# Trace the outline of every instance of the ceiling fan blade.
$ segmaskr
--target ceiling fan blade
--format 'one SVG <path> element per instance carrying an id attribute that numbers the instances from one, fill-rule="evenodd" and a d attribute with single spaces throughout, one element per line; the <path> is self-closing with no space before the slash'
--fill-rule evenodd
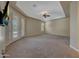
<path id="1" fill-rule="evenodd" d="M 51 16 L 49 15 L 44 14 L 43 17 L 46 18 Z"/>
<path id="2" fill-rule="evenodd" d="M 50 15 L 47 15 L 47 17 L 50 17 Z"/>

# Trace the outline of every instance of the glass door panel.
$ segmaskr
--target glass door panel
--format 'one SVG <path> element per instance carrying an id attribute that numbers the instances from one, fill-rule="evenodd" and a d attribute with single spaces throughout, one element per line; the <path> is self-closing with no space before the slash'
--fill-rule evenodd
<path id="1" fill-rule="evenodd" d="M 19 20 L 18 16 L 14 16 L 12 22 L 13 27 L 12 25 L 13 28 L 12 31 L 13 29 L 13 38 L 17 38 L 19 33 L 19 27 L 18 29 L 19 25 Z"/>

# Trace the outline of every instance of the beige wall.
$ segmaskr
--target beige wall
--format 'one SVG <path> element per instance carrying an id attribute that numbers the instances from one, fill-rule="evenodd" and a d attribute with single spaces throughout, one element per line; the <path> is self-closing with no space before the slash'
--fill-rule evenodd
<path id="1" fill-rule="evenodd" d="M 64 36 L 69 36 L 70 34 L 70 27 L 69 29 L 70 24 L 69 26 L 70 22 L 69 24 L 70 20 L 68 16 L 67 18 L 58 19 L 46 22 L 46 26 L 45 27 L 46 33 L 57 35 Z"/>
<path id="2" fill-rule="evenodd" d="M 70 29 L 71 27 L 70 32 L 70 47 L 79 52 L 79 2 L 73 2 L 71 3 L 70 14 Z"/>
<path id="3" fill-rule="evenodd" d="M 77 12 L 78 17 L 77 22 L 77 41 L 78 53 L 79 51 L 79 1 L 77 5 L 78 9 L 77 7 L 78 14 Z"/>
<path id="4" fill-rule="evenodd" d="M 28 36 L 32 36 L 42 34 L 41 27 L 41 25 L 42 21 L 36 20 L 32 18 L 27 17 L 26 20 L 26 35 Z"/>
<path id="5" fill-rule="evenodd" d="M 72 2 L 71 5 L 70 12 L 71 10 L 70 15 L 70 29 L 71 27 L 70 32 L 70 47 L 79 52 L 79 2 Z"/>
<path id="6" fill-rule="evenodd" d="M 77 49 L 77 2 L 73 2 L 71 3 L 70 14 L 70 29 L 71 27 L 70 32 L 70 47 L 73 47 Z"/>
<path id="7" fill-rule="evenodd" d="M 71 28 L 70 32 L 71 30 L 70 35 L 70 47 L 79 52 L 79 2 L 73 2 L 72 1 L 71 6 L 70 12 L 71 10 L 70 14 L 71 18 L 70 16 L 70 24 L 71 22 L 70 26 Z"/>

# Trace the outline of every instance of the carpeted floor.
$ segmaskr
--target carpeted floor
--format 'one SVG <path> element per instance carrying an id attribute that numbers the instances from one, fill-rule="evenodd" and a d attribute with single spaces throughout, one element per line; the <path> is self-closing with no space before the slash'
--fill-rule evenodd
<path id="1" fill-rule="evenodd" d="M 13 58 L 60 58 L 61 57 L 62 58 L 79 57 L 79 53 L 68 47 L 70 46 L 67 45 L 69 45 L 68 41 L 69 43 L 69 38 L 60 36 L 50 35 L 40 35 L 42 36 L 31 37 L 25 38 L 21 40 L 19 40 L 7 47 L 7 49 L 6 54 L 10 55 L 6 57 Z"/>

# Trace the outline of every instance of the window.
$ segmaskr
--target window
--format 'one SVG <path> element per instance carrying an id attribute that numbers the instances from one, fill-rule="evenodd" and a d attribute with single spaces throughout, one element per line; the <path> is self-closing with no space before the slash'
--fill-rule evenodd
<path id="1" fill-rule="evenodd" d="M 5 49 L 5 27 L 0 26 L 0 51 L 4 49 Z"/>
<path id="2" fill-rule="evenodd" d="M 5 35 L 4 34 L 5 30 L 4 32 L 5 27 L 0 26 L 0 40 L 4 40 Z"/>
<path id="3" fill-rule="evenodd" d="M 13 38 L 14 38 L 18 37 L 19 31 L 19 27 L 18 29 L 19 25 L 19 20 L 18 16 L 13 15 L 12 26 L 13 24 L 12 28 L 13 26 Z"/>
<path id="4" fill-rule="evenodd" d="M 21 21 L 21 34 L 22 32 L 21 36 L 24 36 L 25 32 L 25 21 L 24 20 L 26 19 L 22 18 Z"/>
<path id="5" fill-rule="evenodd" d="M 41 26 L 41 31 L 44 32 L 44 23 L 42 21 Z"/>

